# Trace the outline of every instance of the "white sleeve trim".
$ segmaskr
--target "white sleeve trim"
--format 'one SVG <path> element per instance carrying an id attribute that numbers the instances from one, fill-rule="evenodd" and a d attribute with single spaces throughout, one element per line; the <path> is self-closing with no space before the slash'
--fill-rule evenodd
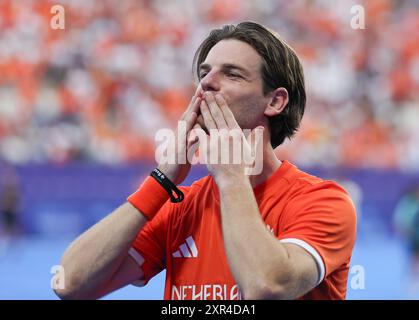
<path id="1" fill-rule="evenodd" d="M 316 249 L 315 249 L 310 245 L 306 242 L 302 240 L 294 238 L 288 238 L 284 239 L 281 239 L 280 242 L 283 243 L 290 243 L 295 244 L 301 247 L 307 251 L 312 255 L 316 262 L 318 268 L 319 274 L 318 282 L 317 282 L 316 286 L 320 284 L 323 280 L 325 275 L 325 266 L 322 258 Z"/>
<path id="2" fill-rule="evenodd" d="M 131 247 L 128 252 L 129 256 L 135 260 L 139 267 L 141 267 L 145 260 L 138 252 L 138 251 Z M 140 280 L 133 281 L 131 284 L 138 287 L 141 287 L 145 285 L 145 282 L 146 281 L 138 279 Z"/>

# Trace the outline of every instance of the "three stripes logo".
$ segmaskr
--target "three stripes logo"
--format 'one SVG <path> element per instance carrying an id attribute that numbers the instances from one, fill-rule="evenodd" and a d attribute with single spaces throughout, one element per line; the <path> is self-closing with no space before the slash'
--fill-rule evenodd
<path id="1" fill-rule="evenodd" d="M 172 256 L 176 258 L 183 258 L 181 257 L 188 258 L 194 258 L 198 256 L 198 251 L 195 243 L 191 235 L 185 241 L 184 243 L 179 246 L 179 250 L 173 252 Z"/>

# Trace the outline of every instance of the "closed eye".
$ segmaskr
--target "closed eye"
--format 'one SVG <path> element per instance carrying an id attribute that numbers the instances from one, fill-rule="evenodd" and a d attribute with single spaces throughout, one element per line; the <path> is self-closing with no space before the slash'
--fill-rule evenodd
<path id="1" fill-rule="evenodd" d="M 199 79 L 201 79 L 205 77 L 208 73 L 209 72 L 201 72 L 199 75 Z"/>
<path id="2" fill-rule="evenodd" d="M 227 75 L 228 77 L 237 78 L 244 78 L 239 74 L 231 72 L 228 72 Z"/>
<path id="3" fill-rule="evenodd" d="M 226 72 L 228 73 L 225 73 L 227 77 L 232 78 L 237 78 L 235 79 L 239 78 L 244 79 L 242 78 L 244 77 L 239 74 L 231 72 Z M 200 72 L 199 79 L 201 80 L 209 73 L 207 72 L 202 72 L 201 74 Z"/>

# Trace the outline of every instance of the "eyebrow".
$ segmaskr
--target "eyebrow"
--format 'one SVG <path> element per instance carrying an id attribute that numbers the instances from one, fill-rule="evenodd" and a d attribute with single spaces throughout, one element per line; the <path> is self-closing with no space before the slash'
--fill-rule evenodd
<path id="1" fill-rule="evenodd" d="M 242 67 L 235 64 L 229 63 L 225 63 L 224 65 L 223 63 L 221 69 L 228 70 L 237 70 L 242 73 L 243 73 L 244 76 L 248 77 L 250 76 L 250 72 L 246 69 Z M 204 63 L 202 64 L 201 64 L 199 68 L 199 72 L 203 71 L 207 71 L 211 69 L 211 66 L 208 64 Z"/>

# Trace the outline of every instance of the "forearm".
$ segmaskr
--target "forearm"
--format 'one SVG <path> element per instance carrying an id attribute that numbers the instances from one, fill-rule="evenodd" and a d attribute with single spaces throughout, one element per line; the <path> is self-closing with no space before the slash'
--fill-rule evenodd
<path id="1" fill-rule="evenodd" d="M 84 233 L 71 244 L 62 257 L 61 263 L 64 268 L 67 294 L 77 298 L 81 298 L 94 296 L 96 292 L 100 291 L 102 286 L 108 282 L 121 264 L 138 233 L 147 221 L 143 215 L 129 203 L 125 203 L 101 221 L 92 227 Z"/>
<path id="2" fill-rule="evenodd" d="M 290 268 L 286 249 L 281 246 L 275 237 L 270 234 L 261 218 L 258 206 L 249 181 L 246 177 L 242 180 L 219 185 L 223 235 L 227 256 L 231 270 L 246 299 L 273 298 L 280 298 L 281 289 L 280 284 L 288 277 L 287 273 Z"/>

